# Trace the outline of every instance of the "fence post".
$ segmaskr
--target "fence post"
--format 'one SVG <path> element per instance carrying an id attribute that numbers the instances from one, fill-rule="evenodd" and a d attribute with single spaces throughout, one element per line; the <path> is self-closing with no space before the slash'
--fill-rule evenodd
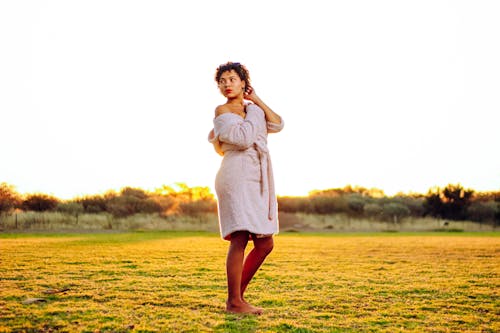
<path id="1" fill-rule="evenodd" d="M 15 228 L 17 231 L 18 227 L 18 217 L 16 212 L 15 214 Z"/>

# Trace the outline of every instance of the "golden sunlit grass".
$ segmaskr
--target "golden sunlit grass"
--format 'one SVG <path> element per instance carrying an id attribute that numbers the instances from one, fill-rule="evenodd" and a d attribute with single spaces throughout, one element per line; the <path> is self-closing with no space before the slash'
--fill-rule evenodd
<path id="1" fill-rule="evenodd" d="M 155 232 L 151 233 L 56 235 L 0 235 L 0 332 L 239 332 L 351 332 L 368 331 L 499 332 L 499 260 L 500 238 L 495 234 L 437 234 L 281 235 L 276 238 L 276 247 L 250 286 L 247 298 L 267 310 L 262 316 L 236 316 L 223 313 L 226 293 L 224 263 L 227 244 L 214 233 L 198 233 Z M 22 304 L 29 298 L 44 298 L 44 302 Z"/>

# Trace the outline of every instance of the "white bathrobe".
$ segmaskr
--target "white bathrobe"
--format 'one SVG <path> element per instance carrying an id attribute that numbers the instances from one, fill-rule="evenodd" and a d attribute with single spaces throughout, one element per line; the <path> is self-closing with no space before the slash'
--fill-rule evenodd
<path id="1" fill-rule="evenodd" d="M 209 136 L 209 141 L 214 144 L 220 143 L 220 148 L 224 155 L 221 165 L 216 177 L 215 186 L 218 202 L 219 223 L 221 235 L 224 239 L 229 240 L 232 233 L 236 231 L 246 231 L 258 235 L 272 235 L 279 232 L 279 224 L 277 214 L 277 205 L 271 161 L 267 144 L 267 134 L 278 132 L 283 128 L 284 123 L 276 124 L 266 121 L 263 110 L 254 104 L 247 104 L 245 118 L 233 113 L 225 113 L 218 116 L 214 119 L 214 127 Z"/>

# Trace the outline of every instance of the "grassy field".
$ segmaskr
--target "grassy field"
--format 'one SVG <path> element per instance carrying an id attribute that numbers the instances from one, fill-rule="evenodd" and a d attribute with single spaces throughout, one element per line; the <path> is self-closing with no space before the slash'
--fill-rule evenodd
<path id="1" fill-rule="evenodd" d="M 500 332 L 500 302 L 500 238 L 498 233 L 469 234 L 459 233 L 403 234 L 397 233 L 359 234 L 285 234 L 277 236 L 275 249 L 250 285 L 247 298 L 266 310 L 262 316 L 238 316 L 224 313 L 226 243 L 213 233 L 143 232 L 137 233 L 59 235 L 30 235 L 24 234 L 0 235 L 0 332 L 379 332 Z"/>

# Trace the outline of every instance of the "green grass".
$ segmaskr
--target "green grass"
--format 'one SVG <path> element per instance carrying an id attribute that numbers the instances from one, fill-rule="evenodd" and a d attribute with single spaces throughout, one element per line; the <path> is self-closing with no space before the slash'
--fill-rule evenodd
<path id="1" fill-rule="evenodd" d="M 83 234 L 0 234 L 0 332 L 380 332 L 499 332 L 500 302 L 498 292 L 500 288 L 500 238 L 498 233 L 435 233 L 413 234 L 389 233 L 367 234 L 284 234 L 276 237 L 275 249 L 249 287 L 247 300 L 266 309 L 262 316 L 241 316 L 225 314 L 224 307 L 226 293 L 225 266 L 226 243 L 213 233 L 195 232 L 139 232 L 133 233 Z M 44 297 L 44 303 L 23 304 L 26 298 Z M 44 294 L 47 289 L 69 289 L 55 294 Z"/>

